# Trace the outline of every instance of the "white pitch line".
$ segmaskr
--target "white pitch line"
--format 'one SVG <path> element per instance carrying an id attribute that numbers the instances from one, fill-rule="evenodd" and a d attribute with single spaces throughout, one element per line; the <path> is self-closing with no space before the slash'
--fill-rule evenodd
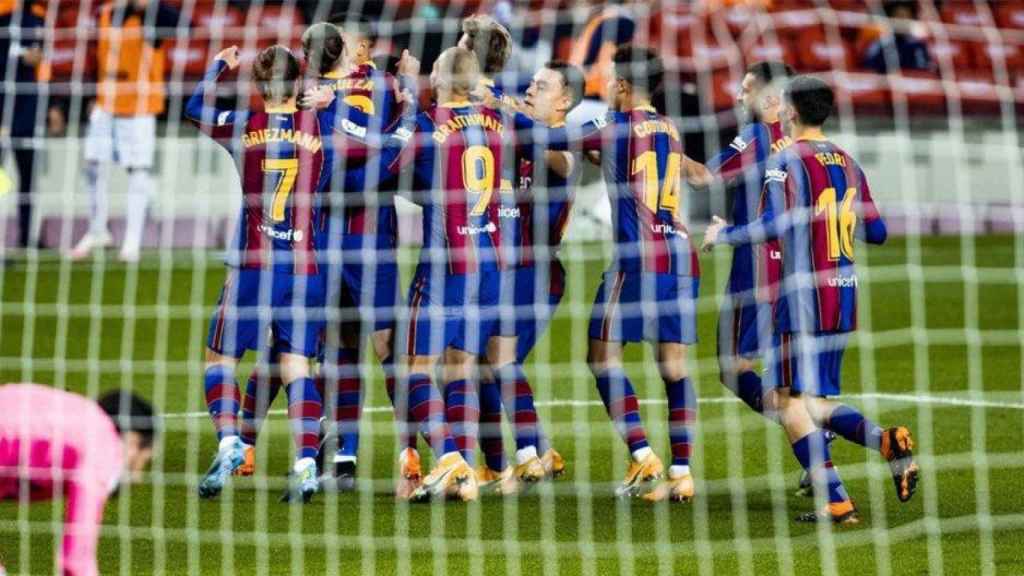
<path id="1" fill-rule="evenodd" d="M 1024 402 L 1012 402 L 926 395 L 883 393 L 844 394 L 838 398 L 845 400 L 878 400 L 886 402 L 893 402 L 917 404 L 926 404 L 951 407 L 964 407 L 994 409 L 1024 410 Z M 536 407 L 603 407 L 601 400 L 554 400 L 534 402 Z M 208 412 L 168 413 L 162 416 L 166 419 L 184 419 L 208 417 Z M 724 396 L 698 399 L 699 404 L 722 404 L 740 402 L 737 398 Z M 387 405 L 364 407 L 363 413 L 378 413 L 391 412 L 393 407 Z M 639 399 L 639 404 L 648 405 L 666 404 L 664 399 Z M 283 409 L 270 410 L 268 415 L 284 415 L 288 412 Z"/>

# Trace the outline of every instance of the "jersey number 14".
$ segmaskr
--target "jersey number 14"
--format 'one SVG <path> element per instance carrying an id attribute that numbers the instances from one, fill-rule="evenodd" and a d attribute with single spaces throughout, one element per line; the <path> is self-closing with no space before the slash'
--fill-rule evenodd
<path id="1" fill-rule="evenodd" d="M 635 176 L 640 174 L 642 185 L 641 196 L 645 204 L 651 211 L 656 213 L 660 210 L 667 210 L 673 214 L 677 213 L 679 206 L 679 198 L 681 155 L 673 152 L 668 155 L 663 183 L 659 180 L 658 157 L 657 152 L 649 150 L 642 153 L 633 159 L 631 171 L 631 175 Z"/>

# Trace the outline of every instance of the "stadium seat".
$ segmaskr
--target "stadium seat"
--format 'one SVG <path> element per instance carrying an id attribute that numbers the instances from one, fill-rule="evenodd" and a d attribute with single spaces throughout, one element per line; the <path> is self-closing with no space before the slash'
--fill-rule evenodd
<path id="1" fill-rule="evenodd" d="M 85 41 L 84 44 L 87 48 L 87 53 L 82 60 L 83 76 L 79 78 L 75 73 L 75 58 L 82 46 L 83 42 L 72 36 L 55 39 L 52 48 L 47 54 L 50 72 L 50 81 L 57 82 L 66 82 L 76 78 L 90 79 L 95 77 L 96 65 L 96 46 L 94 42 Z"/>
<path id="2" fill-rule="evenodd" d="M 980 27 L 993 24 L 987 14 L 980 12 L 973 2 L 952 2 L 942 8 L 941 13 L 942 21 L 960 26 L 975 27 Z"/>
<path id="3" fill-rule="evenodd" d="M 969 43 L 963 41 L 934 39 L 928 43 L 929 53 L 940 68 L 944 66 L 948 63 L 955 70 L 967 70 L 974 69 L 977 65 L 974 58 L 974 51 Z"/>
<path id="4" fill-rule="evenodd" d="M 216 42 L 220 40 L 225 44 L 237 42 L 243 37 L 243 26 L 245 22 L 245 16 L 237 7 L 223 4 L 204 4 L 195 5 L 192 14 L 193 38 L 208 38 Z"/>
<path id="5" fill-rule="evenodd" d="M 1005 62 L 1006 69 L 1010 74 L 1024 70 L 1024 48 L 1021 44 L 1004 40 L 997 43 L 972 43 L 976 65 L 980 69 L 994 71 Z"/>
<path id="6" fill-rule="evenodd" d="M 253 8 L 246 12 L 246 28 L 250 30 L 259 30 L 258 37 L 261 45 L 268 40 L 272 43 L 279 43 L 295 47 L 299 47 L 301 40 L 301 36 L 306 26 L 305 18 L 299 9 L 292 6 L 265 5 L 260 9 Z"/>
<path id="7" fill-rule="evenodd" d="M 872 73 L 845 71 L 835 71 L 828 73 L 824 73 L 817 75 L 827 80 L 836 92 L 837 100 L 841 106 L 846 102 L 851 102 L 857 110 L 887 111 L 890 104 L 890 97 L 884 76 Z"/>
<path id="8" fill-rule="evenodd" d="M 928 72 L 904 71 L 900 74 L 891 74 L 885 77 L 888 82 L 894 104 L 900 102 L 901 98 L 906 98 L 908 109 L 911 113 L 929 112 L 941 112 L 945 110 L 946 94 L 940 77 L 936 74 Z"/>
<path id="9" fill-rule="evenodd" d="M 778 61 L 792 63 L 796 61 L 795 51 L 787 38 L 783 37 L 774 40 L 763 38 L 749 46 L 745 46 L 741 49 L 747 64 L 759 61 Z"/>
<path id="10" fill-rule="evenodd" d="M 735 105 L 735 99 L 739 89 L 741 78 L 733 74 L 728 70 L 721 70 L 713 73 L 710 78 L 713 97 L 712 105 L 715 110 L 723 110 L 731 108 Z M 702 90 L 698 93 L 707 94 L 707 90 Z"/>
<path id="11" fill-rule="evenodd" d="M 168 58 L 167 73 L 170 78 L 180 69 L 186 78 L 197 78 L 202 76 L 210 58 L 208 54 L 209 41 L 201 39 L 194 40 L 176 41 L 169 43 L 167 51 Z"/>
<path id="12" fill-rule="evenodd" d="M 1001 28 L 1024 29 L 1024 3 L 1010 3 L 1008 2 L 995 8 L 995 16 L 997 24 Z"/>
<path id="13" fill-rule="evenodd" d="M 814 26 L 816 27 L 799 29 L 792 37 L 799 70 L 807 71 L 831 70 L 838 66 L 844 69 L 850 69 L 854 67 L 855 61 L 851 46 L 842 39 L 837 30 L 830 38 L 823 26 Z"/>
<path id="14" fill-rule="evenodd" d="M 979 114 L 996 113 L 1000 111 L 1002 97 L 1012 98 L 1012 94 L 1001 94 L 998 86 L 990 74 L 981 73 L 958 78 L 956 86 L 964 113 Z"/>

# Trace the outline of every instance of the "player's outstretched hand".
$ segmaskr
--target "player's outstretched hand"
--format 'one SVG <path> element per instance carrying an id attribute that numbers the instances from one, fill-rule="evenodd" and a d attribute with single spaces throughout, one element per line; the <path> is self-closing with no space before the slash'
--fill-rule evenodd
<path id="1" fill-rule="evenodd" d="M 702 245 L 702 250 L 709 253 L 714 247 L 722 230 L 728 225 L 725 220 L 713 214 L 712 218 L 712 222 L 706 230 Z"/>
<path id="2" fill-rule="evenodd" d="M 220 60 L 225 62 L 230 70 L 234 70 L 239 66 L 238 51 L 238 47 L 233 45 L 222 50 L 215 56 L 215 60 Z"/>
<path id="3" fill-rule="evenodd" d="M 305 90 L 299 98 L 298 104 L 300 108 L 306 109 L 321 110 L 327 108 L 335 100 L 335 90 L 329 85 L 320 85 Z"/>

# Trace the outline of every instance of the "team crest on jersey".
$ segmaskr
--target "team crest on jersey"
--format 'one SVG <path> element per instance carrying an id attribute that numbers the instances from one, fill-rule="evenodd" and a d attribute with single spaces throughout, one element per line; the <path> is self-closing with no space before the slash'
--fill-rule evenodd
<path id="1" fill-rule="evenodd" d="M 787 172 L 783 170 L 771 169 L 766 171 L 765 175 L 766 181 L 771 182 L 785 182 L 788 176 Z"/>

